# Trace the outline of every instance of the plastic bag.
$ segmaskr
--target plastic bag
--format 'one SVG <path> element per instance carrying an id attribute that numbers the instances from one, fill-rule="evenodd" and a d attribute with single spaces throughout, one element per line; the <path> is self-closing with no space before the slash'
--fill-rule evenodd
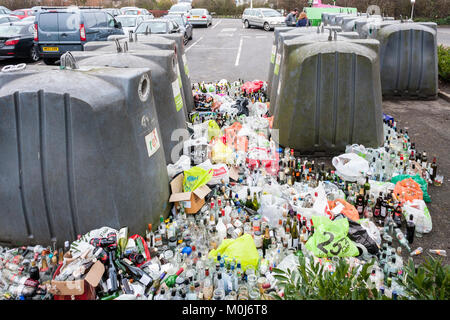
<path id="1" fill-rule="evenodd" d="M 185 192 L 191 192 L 200 187 L 208 183 L 212 177 L 213 175 L 213 170 L 206 170 L 200 167 L 196 166 L 188 170 L 184 171 L 183 190 Z"/>
<path id="2" fill-rule="evenodd" d="M 412 179 L 408 178 L 400 181 L 396 183 L 394 190 L 395 195 L 396 195 L 400 198 L 401 202 L 411 201 L 415 199 L 422 200 L 423 198 L 423 193 L 421 189 L 419 184 Z"/>
<path id="3" fill-rule="evenodd" d="M 363 158 L 366 159 L 367 151 L 367 149 L 362 145 L 355 144 L 351 145 L 347 145 L 345 151 L 345 153 L 354 153 Z"/>
<path id="4" fill-rule="evenodd" d="M 183 147 L 183 154 L 191 159 L 192 159 L 193 164 L 197 165 L 207 160 L 208 158 L 208 149 L 209 145 L 207 140 L 204 136 L 200 138 L 196 139 L 190 139 L 184 142 Z"/>
<path id="5" fill-rule="evenodd" d="M 369 170 L 369 164 L 366 160 L 354 153 L 347 153 L 333 158 L 332 161 L 333 166 L 336 168 L 336 174 L 344 180 L 347 181 L 357 181 L 363 184 L 365 175 Z"/>
<path id="6" fill-rule="evenodd" d="M 252 237 L 250 234 L 245 234 L 240 237 L 235 239 L 224 239 L 219 247 L 215 250 L 210 250 L 208 257 L 216 259 L 219 252 L 226 262 L 230 262 L 234 259 L 241 262 L 241 268 L 245 271 L 250 264 L 257 269 L 259 259 L 259 255 Z"/>
<path id="7" fill-rule="evenodd" d="M 182 155 L 178 161 L 174 164 L 169 164 L 167 167 L 169 178 L 170 180 L 174 177 L 179 173 L 190 169 L 191 165 L 191 161 L 189 156 L 185 155 Z"/>
<path id="8" fill-rule="evenodd" d="M 358 223 L 349 219 L 348 218 L 349 223 L 349 227 L 348 236 L 352 241 L 359 243 L 365 247 L 366 247 L 368 253 L 375 255 L 379 252 L 379 248 L 377 244 L 374 239 L 370 236 L 366 229 L 364 228 Z"/>
<path id="9" fill-rule="evenodd" d="M 256 116 L 261 117 L 267 113 L 268 109 L 267 105 L 265 103 L 257 102 L 253 104 L 251 104 L 249 105 L 249 109 L 251 117 L 252 116 Z"/>
<path id="10" fill-rule="evenodd" d="M 220 137 L 222 135 L 221 130 L 219 126 L 214 120 L 210 120 L 208 124 L 208 141 L 210 141 L 214 138 L 216 137 Z"/>
<path id="11" fill-rule="evenodd" d="M 349 220 L 344 218 L 332 221 L 326 217 L 314 216 L 312 218 L 315 231 L 312 237 L 306 242 L 306 248 L 312 252 L 316 257 L 329 257 L 333 256 L 344 257 L 359 256 L 359 251 L 354 243 L 347 236 L 349 228 Z"/>
<path id="12" fill-rule="evenodd" d="M 292 205 L 295 210 L 307 219 L 311 219 L 314 216 L 324 216 L 329 217 L 333 217 L 329 207 L 325 190 L 323 186 L 323 182 L 320 182 L 318 187 L 314 189 L 309 191 L 309 195 L 313 196 L 314 202 L 312 208 L 306 208 L 299 206 Z M 317 192 L 317 197 L 314 196 Z"/>
<path id="13" fill-rule="evenodd" d="M 431 232 L 432 228 L 432 220 L 428 209 L 424 201 L 416 199 L 412 201 L 407 201 L 403 206 L 403 214 L 406 220 L 409 221 L 409 215 L 413 215 L 413 220 L 416 226 L 416 230 L 421 233 L 427 233 Z"/>
<path id="14" fill-rule="evenodd" d="M 211 158 L 212 162 L 217 163 L 231 163 L 233 159 L 233 153 L 232 149 L 225 145 L 221 140 L 216 140 L 218 141 L 215 141 L 212 147 L 211 154 Z"/>
<path id="15" fill-rule="evenodd" d="M 359 214 L 355 207 L 343 199 L 337 199 L 334 201 L 328 201 L 329 207 L 332 212 L 336 215 L 340 213 L 344 215 L 348 218 L 354 221 L 358 221 L 359 219 Z"/>
<path id="16" fill-rule="evenodd" d="M 380 232 L 378 228 L 373 222 L 368 219 L 360 219 L 358 222 L 368 233 L 371 238 L 376 242 L 378 246 L 381 246 L 381 236 Z"/>
<path id="17" fill-rule="evenodd" d="M 225 184 L 229 184 L 229 173 L 228 168 L 226 164 L 219 164 L 213 165 L 209 159 L 204 162 L 198 165 L 200 167 L 204 169 L 209 171 L 211 168 L 213 171 L 213 175 L 211 179 L 207 184 L 209 185 L 213 185 L 220 184 L 222 180 Z"/>
<path id="18" fill-rule="evenodd" d="M 419 175 L 412 176 L 410 175 L 397 175 L 391 179 L 391 182 L 395 184 L 399 181 L 406 179 L 411 178 L 416 182 L 419 184 L 423 194 L 423 200 L 428 203 L 432 201 L 427 191 L 428 185 L 426 181 Z"/>
<path id="19" fill-rule="evenodd" d="M 395 186 L 395 184 L 390 182 L 380 182 L 382 181 L 369 180 L 370 188 L 369 192 L 374 198 L 378 198 L 378 197 L 381 191 L 384 194 L 390 193 L 394 190 Z"/>

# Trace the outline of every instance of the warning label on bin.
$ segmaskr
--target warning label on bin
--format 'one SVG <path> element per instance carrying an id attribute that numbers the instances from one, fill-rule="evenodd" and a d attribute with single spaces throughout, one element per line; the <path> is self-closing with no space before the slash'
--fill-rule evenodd
<path id="1" fill-rule="evenodd" d="M 159 149 L 160 145 L 160 143 L 157 132 L 157 130 L 156 128 L 146 136 L 145 137 L 145 141 L 149 157 L 150 157 Z"/>
<path id="2" fill-rule="evenodd" d="M 277 75 L 278 75 L 280 67 L 281 57 L 282 56 L 278 53 L 276 56 L 276 60 L 274 70 L 274 74 Z"/>
<path id="3" fill-rule="evenodd" d="M 271 60 L 270 60 L 272 64 L 275 62 L 276 48 L 276 47 L 274 44 L 272 47 L 271 56 Z"/>
<path id="4" fill-rule="evenodd" d="M 180 87 L 177 79 L 173 82 L 172 83 L 172 88 L 174 96 L 175 103 L 177 112 L 181 110 L 183 107 L 183 102 Z"/>
<path id="5" fill-rule="evenodd" d="M 182 57 L 183 62 L 184 66 L 184 69 L 186 76 L 190 77 L 189 76 L 189 69 L 187 63 L 187 59 L 185 54 L 183 54 Z"/>

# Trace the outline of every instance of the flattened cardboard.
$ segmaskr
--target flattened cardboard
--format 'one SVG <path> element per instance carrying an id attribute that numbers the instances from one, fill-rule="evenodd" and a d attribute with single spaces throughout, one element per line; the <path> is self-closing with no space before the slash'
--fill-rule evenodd
<path id="1" fill-rule="evenodd" d="M 89 271 L 85 279 L 91 286 L 96 287 L 97 287 L 105 271 L 105 266 L 100 261 L 96 261 Z"/>

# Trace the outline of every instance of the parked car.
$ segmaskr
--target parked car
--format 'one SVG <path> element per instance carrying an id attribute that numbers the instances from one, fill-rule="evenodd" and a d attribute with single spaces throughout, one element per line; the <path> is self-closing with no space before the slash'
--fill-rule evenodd
<path id="1" fill-rule="evenodd" d="M 127 6 L 129 7 L 122 7 L 120 10 L 122 15 L 124 15 L 126 11 L 130 10 L 134 10 L 134 9 L 138 10 L 139 8 L 131 6 Z"/>
<path id="2" fill-rule="evenodd" d="M 146 20 L 139 24 L 135 32 L 138 34 L 152 33 L 153 34 L 164 34 L 177 33 L 181 32 L 181 28 L 176 22 L 169 19 L 164 19 L 158 18 L 160 19 Z"/>
<path id="3" fill-rule="evenodd" d="M 191 4 L 189 3 L 180 3 L 173 5 L 169 10 L 169 14 L 174 14 L 176 13 L 181 14 L 185 14 L 187 15 L 192 8 Z"/>
<path id="4" fill-rule="evenodd" d="M 35 27 L 34 23 L 18 21 L 0 25 L 0 57 L 5 58 L 5 57 L 12 58 L 24 58 L 34 62 L 38 61 L 40 57 L 37 48 L 34 44 L 34 33 Z"/>
<path id="5" fill-rule="evenodd" d="M 122 15 L 122 13 L 119 9 L 115 8 L 104 8 L 106 9 L 101 9 L 104 11 L 110 14 L 114 17 L 121 15 Z"/>
<path id="6" fill-rule="evenodd" d="M 29 16 L 27 17 L 22 19 L 19 21 L 26 22 L 34 22 L 35 20 L 35 16 Z"/>
<path id="7" fill-rule="evenodd" d="M 109 36 L 114 35 L 124 35 L 121 25 L 113 16 L 99 9 L 67 8 L 61 8 L 62 9 L 43 10 L 36 13 L 36 28 L 34 40 L 38 46 L 40 55 L 46 64 L 54 64 L 66 51 L 82 51 L 85 43 L 91 41 L 106 41 Z"/>
<path id="8" fill-rule="evenodd" d="M 7 14 L 0 14 L 0 24 L 14 22 L 20 21 L 20 19 L 18 17 L 9 15 Z"/>
<path id="9" fill-rule="evenodd" d="M 212 25 L 212 17 L 208 11 L 207 9 L 199 9 L 195 8 L 197 9 L 191 9 L 187 17 L 189 21 L 192 25 L 200 25 L 208 27 L 210 25 Z"/>
<path id="10" fill-rule="evenodd" d="M 3 6 L 0 6 L 0 14 L 3 15 L 10 15 L 12 11 L 9 9 Z"/>
<path id="11" fill-rule="evenodd" d="M 193 27 L 192 25 L 184 15 L 180 14 L 169 14 L 164 17 L 165 19 L 169 19 L 176 22 L 179 25 L 184 37 L 184 44 L 187 44 L 189 40 L 192 40 L 193 34 Z"/>
<path id="12" fill-rule="evenodd" d="M 275 28 L 275 27 L 286 26 L 285 19 L 279 12 L 273 9 L 267 8 L 255 8 L 251 9 L 245 9 L 242 16 L 242 21 L 246 29 L 252 26 L 258 27 L 262 27 L 264 30 L 269 31 Z"/>
<path id="13" fill-rule="evenodd" d="M 120 15 L 115 18 L 116 20 L 117 21 L 121 23 L 123 31 L 124 31 L 125 35 L 128 35 L 130 31 L 134 32 L 136 28 L 139 24 L 145 20 L 144 16 L 138 15 Z"/>
<path id="14" fill-rule="evenodd" d="M 9 14 L 16 16 L 20 19 L 21 19 L 25 18 L 29 16 L 33 16 L 35 15 L 35 11 L 32 9 L 18 9 L 20 10 L 15 10 Z"/>

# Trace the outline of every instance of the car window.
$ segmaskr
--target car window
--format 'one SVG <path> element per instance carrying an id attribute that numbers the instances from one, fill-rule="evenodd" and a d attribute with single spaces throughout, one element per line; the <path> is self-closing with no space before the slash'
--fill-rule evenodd
<path id="1" fill-rule="evenodd" d="M 115 26 L 115 22 L 114 17 L 110 14 L 105 15 L 107 16 L 107 25 L 112 28 L 116 27 Z"/>
<path id="2" fill-rule="evenodd" d="M 106 28 L 108 25 L 107 19 L 105 13 L 101 12 L 97 12 L 99 13 L 95 13 L 96 20 L 97 22 L 97 26 L 102 28 Z"/>
<path id="3" fill-rule="evenodd" d="M 58 30 L 58 14 L 56 13 L 44 13 L 39 15 L 39 24 L 38 22 L 39 27 L 42 31 L 53 32 L 59 31 Z"/>
<path id="4" fill-rule="evenodd" d="M 9 21 L 10 20 L 6 17 L 2 18 L 0 18 L 0 23 L 4 23 Z"/>
<path id="5" fill-rule="evenodd" d="M 25 12 L 23 11 L 13 11 L 12 14 L 15 15 L 25 15 Z"/>
<path id="6" fill-rule="evenodd" d="M 263 10 L 262 12 L 265 17 L 278 17 L 282 15 L 278 12 L 274 10 Z"/>
<path id="7" fill-rule="evenodd" d="M 136 33 L 145 33 L 148 26 L 148 28 L 149 32 L 154 33 L 167 33 L 167 24 L 164 22 L 142 22 L 136 29 Z"/>
<path id="8" fill-rule="evenodd" d="M 95 17 L 95 13 L 89 12 L 91 13 L 86 12 L 84 13 L 83 14 L 84 18 L 84 22 L 85 28 L 92 28 L 96 27 L 97 22 Z"/>
<path id="9" fill-rule="evenodd" d="M 122 27 L 134 27 L 138 24 L 136 23 L 137 19 L 136 17 L 118 17 L 117 20 L 118 21 L 122 24 Z"/>
<path id="10" fill-rule="evenodd" d="M 58 18 L 58 28 L 60 32 L 62 32 L 73 31 L 78 30 L 80 23 L 79 15 L 74 13 L 66 12 L 61 12 L 57 14 Z"/>
<path id="11" fill-rule="evenodd" d="M 201 9 L 193 9 L 192 11 L 191 9 L 191 14 L 194 15 L 203 15 L 205 14 L 205 10 Z"/>
<path id="12" fill-rule="evenodd" d="M 18 26 L 3 25 L 1 26 L 0 27 L 0 33 L 2 36 L 3 37 L 10 37 L 15 36 L 21 34 L 21 31 L 22 27 Z"/>

